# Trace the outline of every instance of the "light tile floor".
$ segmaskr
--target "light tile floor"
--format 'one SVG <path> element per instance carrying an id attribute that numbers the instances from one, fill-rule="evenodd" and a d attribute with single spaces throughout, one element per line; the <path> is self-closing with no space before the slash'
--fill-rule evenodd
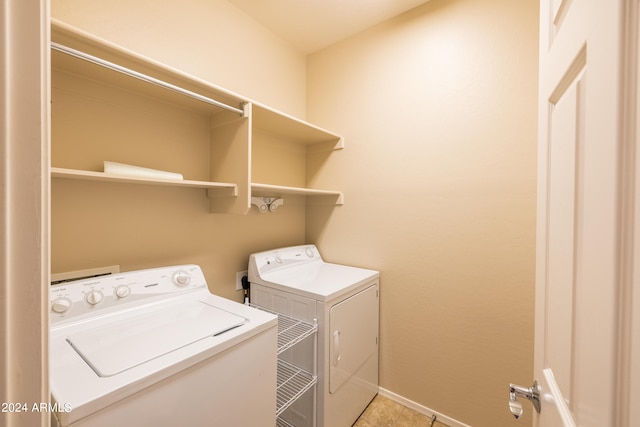
<path id="1" fill-rule="evenodd" d="M 417 412 L 383 396 L 377 395 L 352 427 L 447 427 L 437 419 L 433 422 L 431 418 Z"/>

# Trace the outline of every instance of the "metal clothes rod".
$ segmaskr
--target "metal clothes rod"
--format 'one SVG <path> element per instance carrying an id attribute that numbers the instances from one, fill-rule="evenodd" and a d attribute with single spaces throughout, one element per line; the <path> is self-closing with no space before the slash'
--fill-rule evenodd
<path id="1" fill-rule="evenodd" d="M 158 86 L 215 106 L 237 113 L 243 116 L 244 112 L 242 108 L 237 108 L 187 90 L 180 87 L 146 75 L 85 53 L 51 41 L 51 48 L 58 51 L 95 64 L 124 74 L 129 76 Z"/>

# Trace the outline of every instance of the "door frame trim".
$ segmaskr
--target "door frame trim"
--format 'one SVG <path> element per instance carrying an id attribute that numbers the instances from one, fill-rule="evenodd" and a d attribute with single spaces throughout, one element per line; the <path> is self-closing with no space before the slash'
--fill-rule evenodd
<path id="1" fill-rule="evenodd" d="M 0 118 L 3 130 L 0 134 L 0 277 L 0 343 L 3 350 L 0 354 L 0 401 L 31 405 L 50 402 L 48 353 L 49 319 L 50 234 L 49 229 L 50 166 L 49 161 L 50 122 L 49 19 L 50 15 L 49 0 L 0 0 L 0 20 L 3 24 L 19 22 L 19 25 L 3 25 L 4 36 L 0 58 Z M 2 420 L 9 425 L 49 426 L 51 414 L 32 410 L 30 405 L 25 412 L 2 413 Z"/>
<path id="2" fill-rule="evenodd" d="M 638 63 L 639 51 L 639 26 L 640 0 L 624 0 L 622 17 L 621 40 L 621 49 L 620 110 L 618 198 L 618 278 L 617 299 L 618 311 L 616 345 L 617 352 L 616 365 L 616 384 L 614 400 L 616 404 L 614 417 L 615 425 L 630 426 L 633 418 L 632 395 L 639 385 L 631 376 L 633 369 L 632 349 L 639 345 L 638 338 L 634 338 L 634 330 L 633 315 L 634 309 L 640 310 L 633 298 L 634 282 L 640 279 L 637 274 L 640 270 L 640 256 L 635 249 L 640 247 L 640 235 L 637 235 L 635 223 L 640 221 L 640 209 L 635 205 L 640 201 L 636 195 L 640 185 L 637 181 L 636 165 L 640 162 L 640 152 L 635 148 L 640 141 L 637 128 L 639 96 L 638 83 L 640 79 Z"/>

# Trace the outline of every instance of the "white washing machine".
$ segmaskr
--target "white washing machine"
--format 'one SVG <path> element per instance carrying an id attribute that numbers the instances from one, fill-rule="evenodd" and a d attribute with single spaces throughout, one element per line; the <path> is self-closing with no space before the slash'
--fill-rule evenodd
<path id="1" fill-rule="evenodd" d="M 310 339 L 303 345 L 292 348 L 286 357 L 295 365 L 308 370 L 314 370 L 314 357 L 317 357 L 317 389 L 314 412 L 314 393 L 304 396 L 283 415 L 286 422 L 294 426 L 350 427 L 378 392 L 379 275 L 376 271 L 324 262 L 315 245 L 305 245 L 252 254 L 249 261 L 248 276 L 250 283 L 250 299 L 252 304 L 308 322 L 318 321 L 317 355 L 313 353 L 314 346 Z"/>
<path id="2" fill-rule="evenodd" d="M 57 426 L 243 426 L 273 427 L 275 423 L 277 317 L 271 314 L 210 294 L 201 269 L 194 264 L 123 273 L 53 285 L 50 290 L 50 383 L 53 406 L 57 411 L 52 414 L 52 425 Z"/>

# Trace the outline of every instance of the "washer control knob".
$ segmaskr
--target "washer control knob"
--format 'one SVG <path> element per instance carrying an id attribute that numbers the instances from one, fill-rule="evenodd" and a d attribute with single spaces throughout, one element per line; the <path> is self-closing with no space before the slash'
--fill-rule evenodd
<path id="1" fill-rule="evenodd" d="M 51 306 L 51 310 L 56 313 L 60 314 L 64 313 L 70 309 L 72 305 L 72 301 L 67 298 L 62 297 L 64 298 L 59 298 L 53 301 Z"/>
<path id="2" fill-rule="evenodd" d="M 104 296 L 102 292 L 98 290 L 92 290 L 86 295 L 85 299 L 88 304 L 92 305 L 96 305 L 100 303 L 103 300 Z"/>
<path id="3" fill-rule="evenodd" d="M 178 271 L 173 275 L 172 279 L 174 284 L 179 287 L 183 287 L 189 284 L 191 279 L 191 277 L 187 272 L 183 271 Z"/>
<path id="4" fill-rule="evenodd" d="M 119 299 L 125 298 L 131 294 L 131 289 L 126 285 L 121 285 L 117 287 L 116 287 L 114 292 L 116 297 Z"/>

